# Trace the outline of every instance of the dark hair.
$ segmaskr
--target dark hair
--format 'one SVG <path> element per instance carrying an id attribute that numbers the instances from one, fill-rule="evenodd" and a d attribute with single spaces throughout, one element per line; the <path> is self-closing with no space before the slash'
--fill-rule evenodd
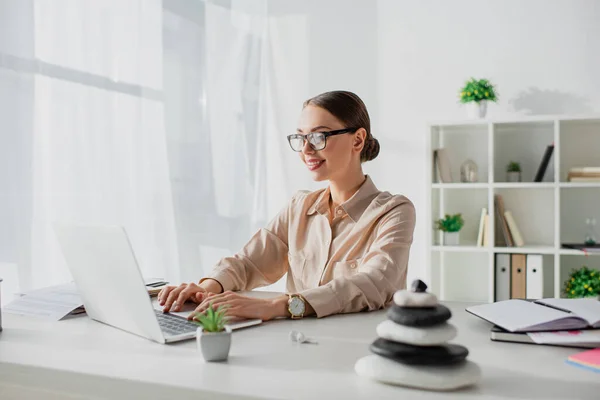
<path id="1" fill-rule="evenodd" d="M 346 91 L 331 91 L 323 93 L 305 101 L 303 108 L 309 105 L 313 105 L 325 109 L 334 116 L 347 127 L 358 128 L 365 128 L 367 135 L 364 146 L 361 152 L 360 158 L 362 162 L 370 161 L 376 158 L 379 153 L 380 147 L 378 140 L 372 136 L 370 126 L 370 118 L 366 107 L 362 100 L 354 93 Z"/>

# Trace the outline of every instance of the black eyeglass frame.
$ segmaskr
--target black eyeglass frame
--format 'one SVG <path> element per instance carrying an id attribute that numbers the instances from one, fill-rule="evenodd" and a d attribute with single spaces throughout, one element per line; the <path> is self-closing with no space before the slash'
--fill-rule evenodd
<path id="1" fill-rule="evenodd" d="M 332 136 L 344 134 L 349 133 L 355 133 L 359 128 L 346 128 L 342 129 L 324 132 L 311 132 L 305 135 L 297 134 L 292 134 L 287 136 L 288 142 L 293 151 L 297 152 L 301 152 L 305 145 L 307 140 L 309 144 L 314 151 L 321 151 L 325 149 L 327 144 L 327 138 Z M 307 139 L 314 134 L 319 134 L 323 135 L 324 140 L 324 144 L 323 148 L 315 149 L 314 145 Z M 303 144 L 300 150 L 296 150 L 292 147 L 291 140 L 300 137 L 303 139 Z"/>

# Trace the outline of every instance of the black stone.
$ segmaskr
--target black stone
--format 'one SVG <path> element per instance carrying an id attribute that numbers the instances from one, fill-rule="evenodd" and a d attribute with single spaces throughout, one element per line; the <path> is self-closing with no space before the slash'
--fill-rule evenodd
<path id="1" fill-rule="evenodd" d="M 424 282 L 419 279 L 417 279 L 412 282 L 411 289 L 414 292 L 426 292 L 427 288 L 427 286 Z"/>
<path id="2" fill-rule="evenodd" d="M 400 363 L 414 365 L 431 365 L 429 366 L 455 364 L 465 360 L 469 352 L 467 348 L 463 346 L 455 344 L 448 344 L 437 346 L 416 346 L 392 341 L 381 338 L 377 338 L 370 346 L 370 350 L 374 353 Z"/>
<path id="3" fill-rule="evenodd" d="M 401 325 L 419 327 L 427 327 L 440 324 L 451 318 L 451 312 L 446 306 L 439 304 L 437 306 L 426 308 L 402 307 L 393 304 L 388 310 L 387 315 L 390 320 Z"/>

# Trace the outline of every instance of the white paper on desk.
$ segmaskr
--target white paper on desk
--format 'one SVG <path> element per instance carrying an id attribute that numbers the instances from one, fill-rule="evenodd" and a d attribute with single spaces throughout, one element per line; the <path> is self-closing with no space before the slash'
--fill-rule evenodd
<path id="1" fill-rule="evenodd" d="M 48 287 L 29 292 L 20 297 L 3 307 L 3 313 L 42 318 L 55 321 L 59 320 L 83 305 L 81 298 L 74 283 L 66 284 Z"/>
<path id="2" fill-rule="evenodd" d="M 586 330 L 564 331 L 540 332 L 531 332 L 526 334 L 536 343 L 541 344 L 565 344 L 572 343 L 570 344 L 585 343 L 597 343 L 600 347 L 600 330 L 596 329 L 594 330 Z"/>

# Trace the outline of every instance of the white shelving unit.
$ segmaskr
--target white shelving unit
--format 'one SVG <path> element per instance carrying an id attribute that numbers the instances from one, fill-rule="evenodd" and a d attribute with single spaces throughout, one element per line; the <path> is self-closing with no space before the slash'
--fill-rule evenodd
<path id="1" fill-rule="evenodd" d="M 560 297 L 563 285 L 571 269 L 586 265 L 600 270 L 600 256 L 562 248 L 562 243 L 582 243 L 585 233 L 585 218 L 594 217 L 600 224 L 600 183 L 579 183 L 567 182 L 567 175 L 570 168 L 581 166 L 600 166 L 600 115 L 588 116 L 541 116 L 502 120 L 477 120 L 431 123 L 428 127 L 428 144 L 427 148 L 429 185 L 427 221 L 428 225 L 427 254 L 428 277 L 431 290 L 443 300 L 494 302 L 494 270 L 495 256 L 500 253 L 543 254 L 544 297 Z M 497 247 L 495 237 L 494 194 L 501 194 L 507 210 L 511 211 L 526 243 L 523 247 Z M 442 246 L 442 234 L 434 229 L 434 222 L 445 215 L 461 212 L 465 220 L 459 246 Z M 432 154 L 436 148 L 445 148 L 449 158 L 453 183 L 438 183 Z M 491 238 L 486 247 L 476 246 L 480 215 L 482 207 L 487 208 L 489 217 L 488 233 Z M 460 183 L 460 165 L 469 158 L 478 165 L 478 183 Z M 543 181 L 538 183 L 533 181 L 546 147 L 553 143 L 555 147 Z M 506 166 L 510 160 L 520 162 L 522 170 L 522 182 L 516 183 L 506 182 Z"/>

